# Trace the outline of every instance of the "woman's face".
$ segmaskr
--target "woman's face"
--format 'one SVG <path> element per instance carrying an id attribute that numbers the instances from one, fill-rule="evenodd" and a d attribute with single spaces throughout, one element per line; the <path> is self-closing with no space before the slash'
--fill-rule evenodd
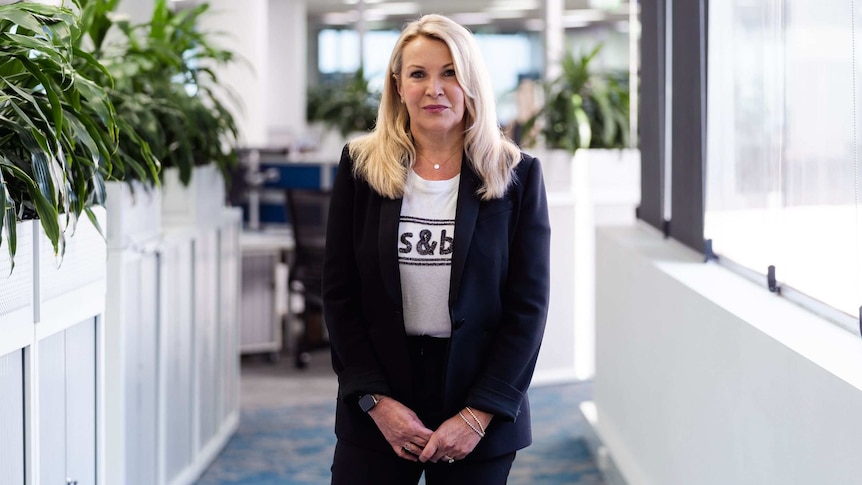
<path id="1" fill-rule="evenodd" d="M 411 130 L 416 134 L 422 134 L 430 136 L 443 136 L 462 133 L 464 129 L 463 123 L 465 106 L 464 93 L 456 77 L 452 56 L 446 44 L 439 40 L 419 36 L 404 46 L 402 56 L 402 69 L 397 83 L 399 93 L 409 112 Z"/>

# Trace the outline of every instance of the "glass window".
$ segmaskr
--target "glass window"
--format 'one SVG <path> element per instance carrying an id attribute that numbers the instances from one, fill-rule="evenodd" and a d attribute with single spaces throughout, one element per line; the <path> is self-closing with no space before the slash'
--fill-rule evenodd
<path id="1" fill-rule="evenodd" d="M 852 316 L 858 315 L 862 297 L 860 262 L 859 183 L 857 156 L 857 132 L 859 72 L 854 65 L 854 37 L 851 4 L 845 0 L 736 0 L 725 2 L 710 2 L 707 161 L 705 237 L 712 240 L 715 253 L 763 274 L 774 264 L 779 282 Z"/>

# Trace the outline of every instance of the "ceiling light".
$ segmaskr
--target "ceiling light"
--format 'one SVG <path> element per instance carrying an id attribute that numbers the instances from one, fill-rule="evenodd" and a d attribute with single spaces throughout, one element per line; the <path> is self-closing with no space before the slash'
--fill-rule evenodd
<path id="1" fill-rule="evenodd" d="M 463 25 L 482 25 L 491 23 L 491 16 L 486 12 L 474 12 L 470 13 L 461 13 L 453 14 L 449 17 L 456 22 Z"/>
<path id="2" fill-rule="evenodd" d="M 409 15 L 418 14 L 420 11 L 420 6 L 415 2 L 394 2 L 390 3 L 382 3 L 372 8 L 367 9 L 366 12 L 374 12 L 380 15 L 390 16 L 399 15 Z"/>
<path id="3" fill-rule="evenodd" d="M 489 11 L 525 10 L 532 10 L 537 9 L 541 6 L 538 0 L 497 0 L 484 10 Z"/>
<path id="4" fill-rule="evenodd" d="M 531 16 L 525 11 L 521 10 L 505 10 L 493 11 L 487 10 L 488 14 L 495 19 L 516 19 L 527 18 Z"/>

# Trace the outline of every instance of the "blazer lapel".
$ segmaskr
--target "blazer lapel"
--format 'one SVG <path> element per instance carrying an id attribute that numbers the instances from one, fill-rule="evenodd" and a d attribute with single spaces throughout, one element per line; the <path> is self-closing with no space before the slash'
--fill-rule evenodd
<path id="1" fill-rule="evenodd" d="M 452 264 L 450 281 L 449 302 L 450 308 L 454 303 L 458 294 L 459 287 L 479 210 L 480 202 L 476 194 L 480 184 L 479 180 L 469 163 L 463 163 L 457 201 L 455 225 L 455 235 L 453 245 Z M 467 161 L 465 154 L 465 162 Z"/>
<path id="2" fill-rule="evenodd" d="M 402 199 L 393 199 L 383 198 L 381 203 L 378 242 L 378 251 L 382 278 L 386 292 L 392 300 L 400 308 L 402 303 L 400 279 L 400 273 L 398 264 L 397 241 Z"/>

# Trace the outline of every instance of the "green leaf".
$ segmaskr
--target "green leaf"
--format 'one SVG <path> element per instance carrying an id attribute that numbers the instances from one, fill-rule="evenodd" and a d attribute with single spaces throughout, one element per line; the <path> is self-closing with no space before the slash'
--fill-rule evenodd
<path id="1" fill-rule="evenodd" d="M 56 257 L 60 254 L 60 240 L 61 236 L 59 224 L 59 215 L 55 205 L 45 198 L 39 190 L 34 187 L 30 187 L 30 194 L 35 205 L 35 208 L 40 220 L 40 224 L 51 242 Z"/>
<path id="2" fill-rule="evenodd" d="M 87 207 L 85 210 L 87 216 L 90 221 L 104 240 L 107 241 L 106 235 L 100 224 L 98 219 L 91 207 Z"/>
<path id="3" fill-rule="evenodd" d="M 50 102 L 51 111 L 53 116 L 54 127 L 57 132 L 62 131 L 63 119 L 62 107 L 59 96 L 57 96 L 56 92 L 52 87 L 52 83 L 35 64 L 25 57 L 21 56 L 16 56 L 33 76 L 39 79 Z"/>
<path id="4" fill-rule="evenodd" d="M 22 6 L 13 4 L 0 6 L 0 21 L 8 21 L 15 25 L 23 27 L 33 32 L 40 32 L 42 29 L 42 23 L 33 15 L 25 10 Z M 33 7 L 29 5 L 26 7 L 30 8 Z"/>
<path id="5" fill-rule="evenodd" d="M 8 235 L 7 246 L 7 251 L 9 255 L 11 265 L 10 272 L 14 267 L 14 257 L 17 250 L 17 238 L 16 233 L 17 221 L 14 211 L 14 204 L 5 182 L 3 174 L 2 165 L 0 165 L 0 247 L 2 247 L 3 237 L 3 228 L 5 228 Z"/>

